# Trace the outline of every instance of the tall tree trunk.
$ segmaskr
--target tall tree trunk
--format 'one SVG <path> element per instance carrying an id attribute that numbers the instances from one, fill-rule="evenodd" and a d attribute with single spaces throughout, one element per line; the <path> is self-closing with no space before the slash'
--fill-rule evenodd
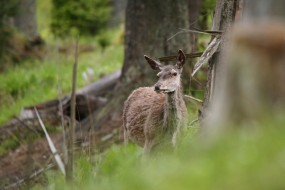
<path id="1" fill-rule="evenodd" d="M 32 40 L 33 39 L 38 35 L 37 31 L 36 12 L 36 0 L 19 0 L 18 6 L 17 9 L 17 13 L 14 18 L 14 23 L 16 28 L 25 35 L 28 39 Z"/>
<path id="2" fill-rule="evenodd" d="M 128 2 L 126 13 L 125 59 L 124 62 L 122 79 L 125 86 L 125 82 L 129 83 L 131 89 L 132 88 L 142 85 L 151 85 L 154 81 L 150 70 L 147 65 L 143 55 L 149 55 L 157 58 L 161 56 L 177 53 L 178 49 L 182 49 L 187 52 L 189 49 L 189 35 L 187 34 L 177 36 L 169 40 L 166 40 L 177 32 L 181 28 L 188 28 L 189 23 L 187 21 L 188 16 L 187 1 L 183 0 L 178 2 L 174 2 L 170 0 L 165 1 L 151 0 L 142 1 L 138 0 Z"/>
<path id="3" fill-rule="evenodd" d="M 102 126 L 102 124 L 120 126 L 122 123 L 121 116 L 123 108 L 123 102 L 131 92 L 131 91 L 140 86 L 146 86 L 153 85 L 155 81 L 155 75 L 152 70 L 148 67 L 143 55 L 147 55 L 156 58 L 166 55 L 177 53 L 178 49 L 182 49 L 187 53 L 189 50 L 189 34 L 184 34 L 178 35 L 170 40 L 166 40 L 176 33 L 179 28 L 188 28 L 189 24 L 188 18 L 187 0 L 182 0 L 177 2 L 172 0 L 158 1 L 160 0 L 129 0 L 127 6 L 126 13 L 125 36 L 125 58 L 121 77 L 113 91 L 110 92 L 109 100 L 110 100 L 100 112 L 93 115 L 96 119 L 96 125 Z M 90 125 L 90 118 L 82 124 L 86 126 Z M 113 118 L 121 118 L 118 121 Z"/>
<path id="4" fill-rule="evenodd" d="M 235 18 L 236 10 L 238 3 L 237 5 L 238 0 L 217 0 L 216 5 L 213 23 L 212 29 L 215 30 L 219 30 L 226 31 L 232 24 Z M 217 80 L 219 76 L 222 76 L 221 69 L 224 66 L 220 64 L 220 55 L 219 53 L 215 53 L 213 57 L 209 62 L 208 73 L 208 79 L 206 89 L 203 106 L 201 113 L 201 117 L 203 118 L 207 116 L 208 109 L 213 95 L 215 93 L 214 89 L 219 89 L 218 84 L 216 84 L 216 80 Z M 222 48 L 226 46 L 227 40 L 223 37 L 221 44 Z"/>
<path id="5" fill-rule="evenodd" d="M 264 122 L 275 120 L 279 120 L 280 115 L 284 115 L 285 111 L 285 89 L 284 85 L 285 81 L 285 59 L 284 55 L 285 49 L 285 26 L 284 22 L 285 18 L 285 1 L 280 1 L 253 0 L 249 1 L 245 1 L 243 16 L 240 23 L 234 26 L 229 35 L 229 47 L 221 50 L 222 55 L 218 65 L 223 72 L 217 73 L 215 79 L 213 97 L 210 116 L 207 120 L 207 126 L 213 129 L 210 133 L 214 131 L 220 133 L 221 130 L 232 129 L 228 126 L 242 127 L 243 126 L 249 127 L 264 126 Z"/>

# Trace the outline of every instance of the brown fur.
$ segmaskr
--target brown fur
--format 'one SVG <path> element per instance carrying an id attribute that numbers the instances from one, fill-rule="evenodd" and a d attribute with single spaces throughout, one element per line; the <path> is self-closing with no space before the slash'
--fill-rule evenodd
<path id="1" fill-rule="evenodd" d="M 159 94 L 155 92 L 153 87 L 142 87 L 135 90 L 129 97 L 125 103 L 124 113 L 123 118 L 124 116 L 125 138 L 126 139 L 130 138 L 134 142 L 141 146 L 144 146 L 145 141 L 144 126 L 151 111 L 152 112 L 152 116 L 154 120 L 161 121 L 163 118 L 163 103 L 165 100 L 165 94 Z"/>
<path id="2" fill-rule="evenodd" d="M 182 50 L 178 50 L 177 63 L 174 65 L 167 65 L 165 66 L 158 62 L 146 56 L 145 57 L 151 68 L 159 72 L 157 75 L 159 78 L 157 83 L 152 87 L 142 87 L 133 91 L 126 101 L 125 104 L 123 116 L 124 126 L 124 138 L 126 143 L 129 139 L 144 148 L 146 154 L 159 145 L 167 145 L 171 144 L 175 146 L 177 138 L 186 125 L 187 115 L 187 111 L 183 97 L 180 78 L 183 66 L 186 58 Z"/>
<path id="3" fill-rule="evenodd" d="M 187 117 L 187 110 L 184 102 L 180 78 L 183 66 L 186 58 L 182 50 L 178 50 L 177 63 L 174 65 L 167 65 L 165 66 L 158 62 L 146 56 L 145 57 L 151 68 L 159 72 L 157 75 L 159 78 L 157 83 L 152 87 L 144 87 L 134 90 L 125 103 L 123 116 L 124 124 L 124 138 L 126 143 L 129 139 L 131 140 L 144 148 L 145 153 L 149 152 L 160 145 L 167 145 L 171 144 L 175 146 L 177 138 L 186 125 Z"/>
<path id="4" fill-rule="evenodd" d="M 175 145 L 177 136 L 178 136 L 183 128 L 186 124 L 187 116 L 187 111 L 183 97 L 180 89 L 172 93 L 166 94 L 162 93 L 158 93 L 154 91 L 154 87 L 142 87 L 133 91 L 125 103 L 123 118 L 124 122 L 124 133 L 125 143 L 129 139 L 144 148 L 145 152 L 149 152 L 154 147 L 164 141 L 171 143 Z M 170 123 L 172 119 L 174 122 Z"/>

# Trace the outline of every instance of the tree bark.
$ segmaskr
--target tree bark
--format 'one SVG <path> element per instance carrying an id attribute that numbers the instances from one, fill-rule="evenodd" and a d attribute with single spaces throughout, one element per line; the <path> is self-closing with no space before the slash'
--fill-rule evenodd
<path id="1" fill-rule="evenodd" d="M 179 30 L 179 28 L 188 28 L 189 24 L 188 17 L 187 0 L 182 0 L 178 2 L 170 0 L 163 1 L 155 0 L 132 0 L 128 2 L 126 12 L 125 35 L 125 57 L 120 80 L 109 96 L 109 101 L 100 112 L 95 113 L 84 122 L 83 125 L 90 128 L 89 121 L 92 116 L 97 126 L 112 125 L 112 119 L 117 118 L 121 121 L 116 124 L 117 128 L 121 126 L 122 122 L 121 116 L 123 108 L 123 103 L 131 92 L 131 91 L 140 86 L 147 86 L 155 84 L 155 73 L 148 66 L 143 56 L 144 55 L 148 55 L 156 59 L 163 56 L 177 53 L 178 49 L 182 49 L 187 53 L 189 50 L 190 42 L 189 33 L 178 35 L 170 40 L 167 40 Z"/>
<path id="2" fill-rule="evenodd" d="M 216 5 L 213 23 L 212 30 L 219 31 L 221 30 L 225 32 L 230 27 L 231 27 L 233 22 L 235 18 L 237 5 L 238 0 L 217 0 Z M 224 66 L 220 64 L 220 54 L 216 53 L 209 62 L 208 72 L 208 76 L 206 90 L 204 98 L 204 101 L 202 109 L 200 113 L 200 118 L 204 119 L 207 115 L 208 109 L 211 102 L 212 97 L 215 92 L 214 89 L 219 89 L 218 84 L 216 84 L 216 80 L 217 80 L 219 76 L 222 76 L 221 69 Z M 221 49 L 226 46 L 227 40 L 227 39 L 223 37 L 220 47 L 222 47 Z"/>
<path id="3" fill-rule="evenodd" d="M 186 53 L 189 49 L 189 35 L 187 34 L 177 36 L 168 41 L 167 39 L 177 32 L 181 28 L 188 28 L 187 16 L 188 18 L 187 2 L 183 0 L 178 3 L 168 0 L 163 2 L 156 0 L 147 0 L 145 1 L 135 0 L 128 2 L 126 13 L 126 26 L 125 30 L 126 34 L 125 39 L 125 57 L 122 75 L 122 81 L 131 84 L 135 83 L 132 87 L 137 87 L 141 85 L 151 85 L 154 81 L 154 77 L 150 77 L 152 72 L 147 65 L 143 55 L 147 55 L 156 58 L 166 55 L 177 53 L 178 49 L 183 49 Z M 145 79 L 139 81 L 137 79 Z"/>
<path id="4" fill-rule="evenodd" d="M 215 79 L 213 98 L 210 117 L 206 119 L 208 128 L 212 128 L 209 133 L 220 134 L 221 132 L 232 128 L 232 126 L 240 128 L 241 127 L 264 126 L 264 122 L 275 120 L 279 120 L 279 115 L 284 115 L 285 99 L 285 90 L 284 86 L 285 80 L 285 67 L 284 62 L 285 42 L 284 38 L 285 32 L 285 27 L 284 23 L 285 17 L 285 1 L 271 1 L 273 2 L 252 0 L 250 1 L 245 1 L 243 16 L 240 23 L 235 25 L 229 34 L 227 34 L 229 40 L 228 47 L 222 50 L 218 66 L 220 66 L 221 71 Z"/>
<path id="5" fill-rule="evenodd" d="M 17 9 L 17 13 L 14 18 L 14 24 L 17 29 L 21 32 L 30 40 L 31 40 L 35 39 L 38 35 L 37 29 L 36 14 L 36 0 L 19 0 L 19 1 Z"/>

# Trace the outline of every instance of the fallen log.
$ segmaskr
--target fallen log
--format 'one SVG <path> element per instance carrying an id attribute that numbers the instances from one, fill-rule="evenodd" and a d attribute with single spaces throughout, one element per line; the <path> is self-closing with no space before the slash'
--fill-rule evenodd
<path id="1" fill-rule="evenodd" d="M 77 108 L 76 116 L 76 120 L 81 121 L 96 110 L 104 105 L 108 101 L 104 97 L 107 91 L 112 88 L 120 77 L 121 71 L 118 71 L 106 76 L 99 80 L 81 89 L 76 92 L 76 110 Z M 45 102 L 35 105 L 24 108 L 21 112 L 19 118 L 22 119 L 35 118 L 34 107 L 37 108 L 41 116 L 47 116 L 45 115 L 52 116 L 50 115 L 57 116 L 70 116 L 70 112 L 71 96 L 67 95 L 60 99 L 56 99 Z M 62 106 L 62 110 L 61 112 L 60 106 Z"/>
<path id="2" fill-rule="evenodd" d="M 32 106 L 26 107 L 20 113 L 19 117 L 15 117 L 8 122 L 4 125 L 0 127 L 0 144 L 7 139 L 15 137 L 21 142 L 24 137 L 29 133 L 33 133 L 38 134 L 41 129 L 40 128 L 34 112 L 34 106 L 38 109 L 40 115 L 46 123 L 50 126 L 56 127 L 61 126 L 61 122 L 62 117 L 65 125 L 69 122 L 70 110 L 70 94 L 60 99 L 56 99 L 52 100 Z M 76 95 L 77 113 L 76 117 L 77 121 L 81 121 L 97 109 L 102 107 L 108 100 L 102 96 L 106 95 L 107 89 L 112 88 L 120 77 L 121 71 L 118 71 L 106 76 L 90 85 L 83 88 L 78 91 Z M 62 106 L 62 112 L 60 107 L 60 106 Z"/>
<path id="3" fill-rule="evenodd" d="M 120 70 L 108 75 L 107 75 L 101 79 L 81 89 L 79 89 L 77 93 L 80 94 L 85 94 L 90 95 L 90 94 L 94 96 L 105 96 L 108 90 L 112 88 L 116 83 L 120 77 L 121 75 L 121 70 Z"/>

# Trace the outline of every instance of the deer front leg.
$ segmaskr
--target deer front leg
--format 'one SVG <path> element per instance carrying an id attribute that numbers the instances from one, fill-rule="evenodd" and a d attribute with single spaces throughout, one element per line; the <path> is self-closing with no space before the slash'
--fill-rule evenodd
<path id="1" fill-rule="evenodd" d="M 152 150 L 155 144 L 155 134 L 156 130 L 155 132 L 154 127 L 153 125 L 145 125 L 144 130 L 145 139 L 144 148 L 144 153 L 145 155 L 150 154 L 150 153 Z M 150 124 L 149 122 L 148 124 Z"/>
<path id="2" fill-rule="evenodd" d="M 181 122 L 178 122 L 177 125 L 176 131 L 174 133 L 172 139 L 172 144 L 175 149 L 176 143 L 177 145 L 177 140 L 181 135 Z"/>
<path id="3" fill-rule="evenodd" d="M 129 137 L 127 128 L 124 127 L 124 145 L 127 145 L 129 140 Z"/>
<path id="4" fill-rule="evenodd" d="M 145 155 L 150 154 L 150 153 L 152 150 L 155 144 L 155 139 L 150 137 L 152 136 L 148 133 L 150 132 L 146 132 L 145 135 L 145 140 L 144 149 L 144 153 Z"/>
<path id="5" fill-rule="evenodd" d="M 145 143 L 143 153 L 144 151 L 144 155 L 146 155 L 150 154 L 151 150 L 152 147 L 150 142 L 146 140 Z"/>

